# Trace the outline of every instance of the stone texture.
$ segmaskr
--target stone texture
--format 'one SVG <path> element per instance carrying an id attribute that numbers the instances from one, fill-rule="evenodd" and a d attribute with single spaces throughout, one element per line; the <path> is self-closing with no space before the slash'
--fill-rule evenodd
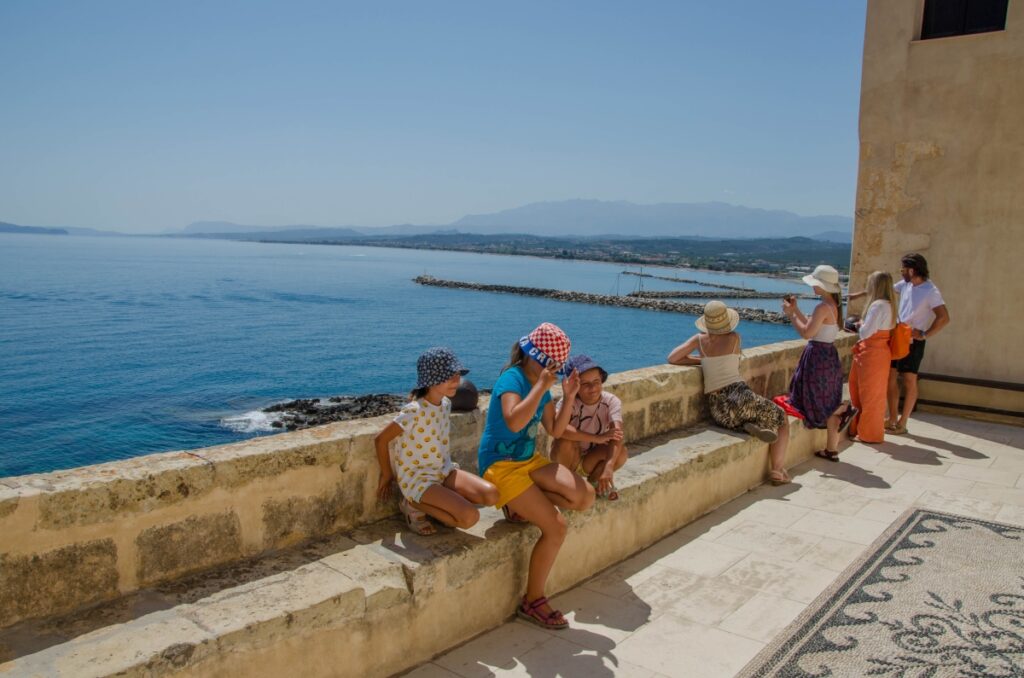
<path id="1" fill-rule="evenodd" d="M 117 594 L 116 546 L 110 538 L 71 545 L 30 556 L 16 556 L 9 554 L 0 554 L 0 628 L 25 618 L 66 612 L 95 601 L 108 599 Z"/>
<path id="2" fill-rule="evenodd" d="M 237 515 L 232 512 L 190 517 L 183 521 L 163 526 L 154 527 L 143 531 L 135 541 L 138 551 L 137 576 L 141 584 L 154 583 L 236 559 L 242 556 L 240 523 Z"/>
<path id="3" fill-rule="evenodd" d="M 311 497 L 291 497 L 281 500 L 266 500 L 263 505 L 264 547 L 268 549 L 281 547 L 315 536 L 325 535 L 356 524 L 363 515 L 362 489 L 349 483 L 338 483 L 333 490 Z"/>

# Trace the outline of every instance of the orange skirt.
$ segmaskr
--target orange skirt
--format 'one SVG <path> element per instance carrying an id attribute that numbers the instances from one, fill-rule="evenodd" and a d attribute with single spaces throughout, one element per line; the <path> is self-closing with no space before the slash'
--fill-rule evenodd
<path id="1" fill-rule="evenodd" d="M 853 362 L 849 378 L 849 385 L 852 404 L 860 410 L 850 426 L 851 435 L 856 434 L 863 442 L 880 443 L 884 441 L 884 430 L 887 402 L 887 389 L 891 358 L 889 344 L 890 330 L 879 330 L 867 339 L 858 341 L 853 350 Z"/>

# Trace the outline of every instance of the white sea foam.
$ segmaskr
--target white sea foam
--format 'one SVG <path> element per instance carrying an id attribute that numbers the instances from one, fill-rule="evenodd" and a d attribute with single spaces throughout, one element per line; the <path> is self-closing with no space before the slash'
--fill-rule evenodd
<path id="1" fill-rule="evenodd" d="M 221 425 L 237 433 L 253 433 L 273 431 L 275 430 L 272 424 L 278 418 L 273 414 L 269 414 L 259 410 L 254 410 L 242 414 L 225 417 L 220 420 Z"/>

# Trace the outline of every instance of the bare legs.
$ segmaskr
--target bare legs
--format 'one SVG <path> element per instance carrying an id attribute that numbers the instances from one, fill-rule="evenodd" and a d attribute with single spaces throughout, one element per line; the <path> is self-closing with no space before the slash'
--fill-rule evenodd
<path id="1" fill-rule="evenodd" d="M 582 467 L 587 476 L 587 480 L 592 484 L 596 484 L 598 492 L 607 492 L 613 484 L 613 473 L 624 465 L 628 457 L 624 444 L 620 441 L 591 447 L 582 458 Z M 554 442 L 551 451 L 551 459 L 572 471 L 576 470 L 581 464 L 581 456 L 580 447 L 577 442 L 564 439 L 559 439 Z"/>
<path id="2" fill-rule="evenodd" d="M 492 506 L 497 502 L 499 494 L 497 488 L 492 484 L 472 474 L 456 469 L 449 474 L 442 484 L 431 485 L 423 494 L 420 502 L 409 502 L 412 507 L 424 512 L 451 527 L 466 528 L 473 526 L 479 519 L 479 512 L 475 504 Z"/>
<path id="3" fill-rule="evenodd" d="M 510 508 L 541 530 L 541 536 L 535 545 L 530 558 L 526 596 L 527 600 L 532 601 L 544 596 L 546 582 L 559 550 L 565 538 L 567 528 L 565 519 L 557 508 L 585 510 L 594 503 L 594 489 L 576 474 L 560 464 L 554 462 L 530 473 L 535 484 L 509 503 Z M 549 605 L 540 610 L 546 614 L 552 612 Z"/>
<path id="4" fill-rule="evenodd" d="M 916 404 L 918 397 L 918 375 L 910 372 L 899 373 L 894 369 L 890 369 L 887 393 L 888 415 L 888 424 L 890 428 L 904 428 Z M 902 413 L 899 409 L 899 381 L 902 381 L 904 399 Z"/>
<path id="5" fill-rule="evenodd" d="M 769 476 L 773 482 L 787 482 L 791 479 L 785 468 L 785 460 L 786 452 L 789 440 L 789 424 L 788 417 L 786 417 L 783 424 L 778 430 L 778 436 L 775 442 L 769 444 L 769 463 L 770 467 Z"/>

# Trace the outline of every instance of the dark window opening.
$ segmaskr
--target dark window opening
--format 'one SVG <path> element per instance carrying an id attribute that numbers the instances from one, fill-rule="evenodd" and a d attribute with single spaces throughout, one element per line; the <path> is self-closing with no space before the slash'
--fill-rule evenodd
<path id="1" fill-rule="evenodd" d="M 1008 0 L 926 0 L 921 35 L 921 40 L 985 32 L 1005 30 Z"/>

